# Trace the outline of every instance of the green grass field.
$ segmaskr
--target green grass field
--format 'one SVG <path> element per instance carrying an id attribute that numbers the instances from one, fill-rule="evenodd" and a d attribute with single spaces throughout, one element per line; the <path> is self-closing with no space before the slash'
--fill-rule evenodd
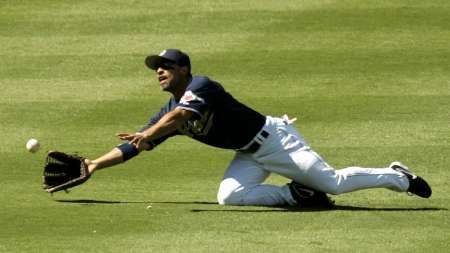
<path id="1" fill-rule="evenodd" d="M 450 177 L 450 2 L 446 0 L 336 1 L 331 0 L 175 1 L 135 1 L 1 0 L 0 5 L 0 130 L 3 139 L 0 151 L 1 194 L 0 199 L 0 252 L 448 252 L 450 247 L 449 181 Z M 50 196 L 41 190 L 41 175 L 46 151 L 52 149 L 78 153 L 93 158 L 109 150 L 118 143 L 115 132 L 137 130 L 170 96 L 160 91 L 154 76 L 143 64 L 145 56 L 171 47 L 180 48 L 190 54 L 194 73 L 206 75 L 221 82 L 234 96 L 265 114 L 278 116 L 286 114 L 300 118 L 296 124 L 313 148 L 337 168 L 352 166 L 386 166 L 393 160 L 400 160 L 427 179 L 434 189 L 433 196 L 426 200 L 381 189 L 356 192 L 335 197 L 338 209 L 330 211 L 294 211 L 281 208 L 218 206 L 216 202 L 216 190 L 233 152 L 208 147 L 184 137 L 173 138 L 156 149 L 120 166 L 96 173 L 90 181 L 67 194 L 59 193 Z M 25 151 L 25 143 L 31 136 L 41 141 L 42 148 L 36 155 Z M 275 175 L 268 182 L 282 184 L 288 180 Z"/>

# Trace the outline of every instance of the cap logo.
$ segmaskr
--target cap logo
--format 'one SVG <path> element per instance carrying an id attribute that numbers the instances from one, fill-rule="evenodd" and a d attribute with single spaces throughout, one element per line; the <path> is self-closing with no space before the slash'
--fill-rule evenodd
<path id="1" fill-rule="evenodd" d="M 161 56 L 162 56 L 166 54 L 166 50 L 164 50 L 158 55 Z"/>

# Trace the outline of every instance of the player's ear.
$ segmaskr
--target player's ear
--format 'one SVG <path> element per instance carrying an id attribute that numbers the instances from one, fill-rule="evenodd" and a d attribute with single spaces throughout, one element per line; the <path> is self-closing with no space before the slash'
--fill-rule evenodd
<path id="1" fill-rule="evenodd" d="M 180 67 L 180 71 L 183 75 L 184 76 L 189 76 L 189 67 L 185 66 L 181 66 L 183 67 Z"/>

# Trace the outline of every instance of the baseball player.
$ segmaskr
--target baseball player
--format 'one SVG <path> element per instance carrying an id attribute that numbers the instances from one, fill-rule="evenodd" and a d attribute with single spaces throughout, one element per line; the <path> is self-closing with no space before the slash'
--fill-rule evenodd
<path id="1" fill-rule="evenodd" d="M 145 151 L 150 151 L 169 138 L 178 135 L 186 135 L 205 144 L 235 151 L 235 155 L 225 172 L 217 193 L 218 204 L 228 205 L 259 205 L 268 206 L 283 205 L 298 206 L 307 205 L 309 200 L 325 206 L 330 204 L 327 194 L 335 195 L 367 188 L 384 188 L 399 192 L 408 192 L 424 198 L 430 197 L 432 192 L 426 181 L 412 172 L 404 165 L 399 162 L 392 162 L 387 168 L 370 168 L 352 167 L 336 170 L 324 161 L 307 143 L 303 137 L 292 125 L 293 120 L 286 116 L 280 117 L 265 116 L 238 101 L 223 88 L 221 84 L 204 76 L 192 76 L 189 55 L 177 49 L 166 49 L 158 55 L 149 55 L 144 64 L 154 71 L 162 90 L 169 92 L 172 96 L 159 112 L 153 115 L 145 126 L 135 133 L 122 133 L 117 136 L 125 142 L 99 158 L 92 160 L 86 159 L 90 176 L 97 170 L 115 165 L 126 161 Z M 263 183 L 270 173 L 276 173 L 293 181 L 289 184 L 280 186 Z"/>

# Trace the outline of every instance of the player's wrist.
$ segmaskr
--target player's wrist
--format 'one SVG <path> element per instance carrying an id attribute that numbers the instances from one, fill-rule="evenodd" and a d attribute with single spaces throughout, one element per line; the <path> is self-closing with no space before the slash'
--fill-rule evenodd
<path id="1" fill-rule="evenodd" d="M 98 167 L 98 164 L 93 161 L 89 160 L 90 159 L 85 159 L 84 161 L 86 164 L 87 165 L 89 174 L 92 175 Z"/>
<path id="2" fill-rule="evenodd" d="M 123 143 L 115 147 L 121 152 L 122 162 L 124 162 L 138 155 L 140 151 L 135 145 L 127 142 L 125 143 Z"/>

